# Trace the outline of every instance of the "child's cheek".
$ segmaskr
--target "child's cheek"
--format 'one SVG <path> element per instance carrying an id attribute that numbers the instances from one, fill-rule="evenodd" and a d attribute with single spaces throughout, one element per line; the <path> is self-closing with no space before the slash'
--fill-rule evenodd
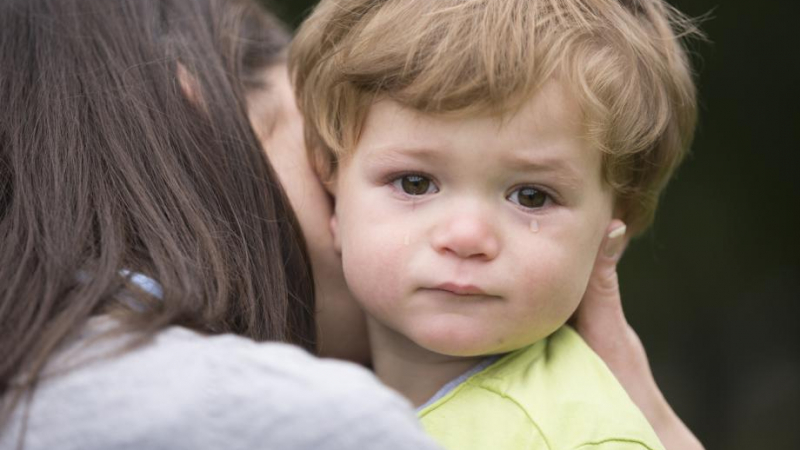
<path id="1" fill-rule="evenodd" d="M 410 238 L 405 230 L 397 224 L 387 219 L 387 215 L 374 208 L 362 208 L 358 205 L 352 205 L 354 213 L 344 223 L 346 229 L 342 230 L 342 259 L 345 277 L 352 292 L 368 312 L 375 313 L 389 307 L 402 293 L 401 275 L 405 272 L 405 262 L 409 259 L 407 254 L 409 247 L 406 243 Z"/>
<path id="2" fill-rule="evenodd" d="M 506 322 L 509 333 L 509 339 L 522 338 L 530 343 L 545 336 L 560 326 L 567 320 L 578 304 L 584 290 L 582 276 L 583 269 L 575 266 L 580 263 L 576 254 L 576 240 L 574 236 L 562 240 L 555 227 L 560 224 L 545 220 L 539 233 L 528 238 L 516 241 L 515 245 L 507 247 L 508 257 L 513 263 L 509 265 L 503 285 L 510 286 L 509 296 L 512 300 L 503 318 Z"/>

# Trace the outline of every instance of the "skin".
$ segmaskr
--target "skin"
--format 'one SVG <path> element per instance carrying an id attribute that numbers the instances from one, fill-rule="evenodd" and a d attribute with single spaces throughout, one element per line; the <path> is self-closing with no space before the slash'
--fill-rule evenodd
<path id="1" fill-rule="evenodd" d="M 612 239 L 607 235 L 597 256 L 587 290 L 571 322 L 587 343 L 604 361 L 648 420 L 666 449 L 704 450 L 703 445 L 678 416 L 668 403 L 654 379 L 644 347 L 637 334 L 626 320 L 622 306 L 617 268 L 618 263 L 629 240 L 624 234 Z M 608 229 L 608 233 L 624 225 L 620 220 L 613 220 Z"/>
<path id="2" fill-rule="evenodd" d="M 301 117 L 295 105 L 285 67 L 279 66 L 265 73 L 269 81 L 270 89 L 251 93 L 248 99 L 252 124 L 261 137 L 269 157 L 298 215 L 312 260 L 317 291 L 318 320 L 320 332 L 320 355 L 345 359 L 368 365 L 370 359 L 365 317 L 346 285 L 340 258 L 335 249 L 329 225 L 333 214 L 333 201 L 312 170 L 303 145 Z M 608 233 L 624 224 L 618 220 L 612 220 L 605 232 L 603 241 L 590 275 L 587 289 L 571 321 L 579 333 L 607 364 L 637 405 L 643 412 L 667 449 L 703 450 L 702 445 L 674 412 L 664 398 L 652 375 L 646 354 L 640 340 L 625 318 L 622 307 L 616 268 L 628 241 L 625 235 L 610 240 Z"/>
<path id="3" fill-rule="evenodd" d="M 249 114 L 254 127 L 298 217 L 310 256 L 315 280 L 318 332 L 318 355 L 348 360 L 365 365 L 370 361 L 369 341 L 367 337 L 365 316 L 348 289 L 342 271 L 341 259 L 334 249 L 332 236 L 328 225 L 333 211 L 332 199 L 320 182 L 309 163 L 303 141 L 302 118 L 296 106 L 285 66 L 278 66 L 268 70 L 265 76 L 269 79 L 268 88 L 250 93 L 248 100 Z"/>
<path id="4" fill-rule="evenodd" d="M 601 241 L 612 219 L 613 195 L 601 177 L 601 154 L 582 139 L 581 109 L 558 82 L 550 81 L 514 115 L 503 120 L 495 117 L 445 118 L 425 115 L 385 99 L 372 105 L 356 148 L 340 165 L 336 180 L 335 241 L 342 254 L 345 277 L 354 294 L 366 311 L 376 373 L 386 383 L 408 396 L 416 404 L 422 404 L 447 381 L 458 376 L 485 356 L 517 350 L 549 335 L 569 320 L 584 293 Z"/>

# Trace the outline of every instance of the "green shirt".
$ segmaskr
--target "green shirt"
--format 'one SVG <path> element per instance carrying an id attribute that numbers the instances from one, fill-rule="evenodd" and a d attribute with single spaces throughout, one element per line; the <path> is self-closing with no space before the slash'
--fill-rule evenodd
<path id="1" fill-rule="evenodd" d="M 445 395 L 419 412 L 419 416 L 426 431 L 448 450 L 562 449 L 603 450 L 664 450 L 652 428 L 607 367 L 572 328 L 564 326 L 547 338 L 504 356 L 483 370 L 472 376 Z"/>

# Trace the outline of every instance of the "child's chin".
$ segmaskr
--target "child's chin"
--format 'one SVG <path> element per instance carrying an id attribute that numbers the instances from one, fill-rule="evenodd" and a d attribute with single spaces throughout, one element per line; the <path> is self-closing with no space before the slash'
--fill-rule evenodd
<path id="1" fill-rule="evenodd" d="M 475 330 L 469 331 L 448 332 L 447 330 L 437 329 L 439 330 L 427 330 L 423 333 L 415 335 L 413 339 L 416 344 L 434 353 L 457 357 L 468 357 L 485 356 L 513 351 L 519 346 L 511 345 L 502 339 L 489 337 Z"/>

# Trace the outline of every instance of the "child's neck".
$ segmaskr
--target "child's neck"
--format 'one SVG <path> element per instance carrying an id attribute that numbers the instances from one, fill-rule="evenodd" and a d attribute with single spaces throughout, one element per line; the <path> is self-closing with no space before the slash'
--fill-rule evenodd
<path id="1" fill-rule="evenodd" d="M 484 359 L 484 356 L 468 357 L 456 357 L 439 354 L 423 348 L 404 336 L 368 317 L 368 325 L 374 371 L 383 383 L 403 394 L 417 407 L 421 406 L 446 384 L 464 373 Z"/>

